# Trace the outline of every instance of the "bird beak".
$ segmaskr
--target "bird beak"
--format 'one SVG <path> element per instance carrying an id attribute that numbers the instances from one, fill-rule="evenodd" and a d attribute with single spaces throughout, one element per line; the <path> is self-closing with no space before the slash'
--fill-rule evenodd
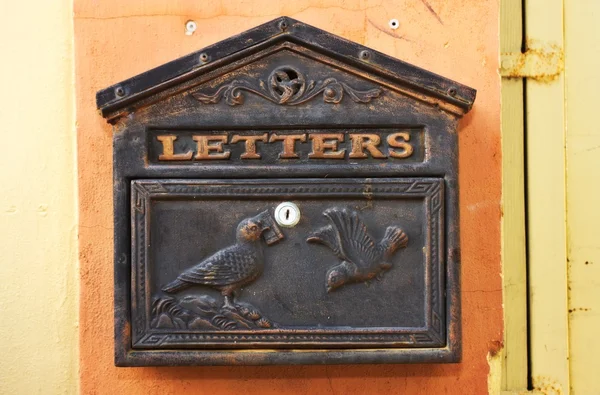
<path id="1" fill-rule="evenodd" d="M 264 239 L 269 246 L 279 241 L 284 238 L 283 234 L 274 221 L 269 211 L 267 209 L 253 218 L 253 219 L 260 228 Z"/>
<path id="2" fill-rule="evenodd" d="M 253 218 L 254 222 L 264 231 L 270 229 L 269 221 L 268 218 L 269 214 L 268 211 L 264 211 Z"/>
<path id="3" fill-rule="evenodd" d="M 256 224 L 263 232 L 270 229 L 270 227 L 266 221 L 260 220 L 256 220 L 255 222 Z"/>
<path id="4" fill-rule="evenodd" d="M 269 230 L 270 228 L 270 226 L 266 223 L 264 221 L 260 221 L 259 220 L 258 225 L 263 231 Z"/>

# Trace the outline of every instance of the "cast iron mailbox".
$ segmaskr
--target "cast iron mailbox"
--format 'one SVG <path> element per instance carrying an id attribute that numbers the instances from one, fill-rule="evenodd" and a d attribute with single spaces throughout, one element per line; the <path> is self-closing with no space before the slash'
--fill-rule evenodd
<path id="1" fill-rule="evenodd" d="M 457 120 L 472 107 L 475 90 L 289 18 L 280 18 L 98 92 L 96 104 L 114 128 L 115 322 L 116 364 L 122 366 L 217 364 L 259 364 L 453 362 L 460 360 L 459 252 L 457 150 Z"/>

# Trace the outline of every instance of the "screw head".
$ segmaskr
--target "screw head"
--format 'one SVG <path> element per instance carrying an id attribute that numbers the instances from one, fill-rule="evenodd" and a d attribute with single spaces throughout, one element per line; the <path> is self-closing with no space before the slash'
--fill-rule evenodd
<path id="1" fill-rule="evenodd" d="M 185 31 L 186 35 L 192 35 L 197 29 L 197 24 L 196 22 L 192 20 L 188 20 L 185 25 Z"/>

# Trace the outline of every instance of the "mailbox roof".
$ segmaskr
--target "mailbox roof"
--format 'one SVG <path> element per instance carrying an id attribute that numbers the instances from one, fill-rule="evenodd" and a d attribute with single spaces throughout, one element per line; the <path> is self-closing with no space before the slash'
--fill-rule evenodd
<path id="1" fill-rule="evenodd" d="M 366 47 L 288 17 L 281 17 L 172 61 L 99 91 L 96 96 L 97 106 L 103 116 L 107 118 L 114 118 L 121 113 L 135 110 L 137 102 L 179 84 L 270 46 L 286 41 L 298 44 L 363 70 L 380 78 L 384 78 L 393 84 L 406 87 L 417 92 L 429 102 L 459 116 L 469 111 L 477 94 L 474 89 Z"/>

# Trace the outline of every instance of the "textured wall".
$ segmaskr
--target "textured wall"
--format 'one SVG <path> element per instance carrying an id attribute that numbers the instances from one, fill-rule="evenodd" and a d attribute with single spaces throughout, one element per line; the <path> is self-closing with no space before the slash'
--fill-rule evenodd
<path id="1" fill-rule="evenodd" d="M 77 225 L 73 67 L 73 45 L 72 4 L 70 0 L 38 1 L 32 2 L 0 2 L 0 85 L 2 89 L 0 100 L 0 137 L 2 141 L 0 160 L 0 347 L 0 394 L 72 394 L 77 392 L 78 337 L 77 318 L 77 256 L 76 229 Z"/>
<path id="2" fill-rule="evenodd" d="M 366 0 L 226 1 L 201 2 L 150 0 L 136 2 L 75 0 L 75 26 L 80 218 L 81 296 L 80 367 L 82 393 L 169 394 L 181 393 L 192 394 L 275 394 L 426 393 L 481 394 L 487 392 L 488 352 L 497 350 L 502 341 L 502 320 L 500 264 L 500 198 L 501 194 L 500 107 L 500 82 L 498 74 L 498 0 L 431 0 L 375 1 Z M 111 129 L 95 110 L 94 95 L 97 90 L 281 15 L 287 15 L 472 86 L 479 91 L 474 110 L 460 122 L 460 156 L 463 313 L 463 363 L 454 365 L 320 366 L 293 367 L 113 368 L 112 241 L 112 174 Z M 184 35 L 184 24 L 189 18 L 198 21 L 198 29 L 192 37 Z M 390 30 L 387 22 L 394 17 L 400 20 L 400 29 Z"/>

